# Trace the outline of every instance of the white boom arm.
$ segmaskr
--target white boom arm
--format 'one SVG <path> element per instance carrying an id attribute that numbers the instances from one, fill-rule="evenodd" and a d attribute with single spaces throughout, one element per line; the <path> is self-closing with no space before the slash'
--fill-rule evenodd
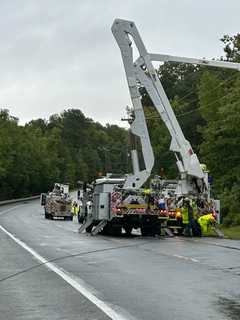
<path id="1" fill-rule="evenodd" d="M 140 137 L 145 165 L 145 170 L 140 171 L 138 164 L 137 150 L 132 150 L 132 155 L 134 174 L 127 177 L 124 188 L 140 188 L 150 175 L 154 162 L 154 157 L 145 119 L 139 87 L 144 86 L 152 101 L 170 133 L 172 138 L 170 149 L 175 153 L 177 161 L 177 166 L 185 183 L 182 186 L 182 193 L 185 194 L 194 191 L 198 193 L 206 191 L 208 185 L 196 154 L 194 153 L 188 140 L 186 140 L 167 97 L 153 65 L 151 61 L 171 61 L 195 64 L 200 64 L 217 67 L 225 67 L 240 70 L 240 64 L 221 61 L 178 57 L 160 54 L 149 54 L 146 49 L 134 22 L 116 19 L 112 26 L 112 32 L 120 48 L 132 102 L 134 114 L 135 118 L 131 125 L 131 129 L 132 133 Z M 133 40 L 139 52 L 139 56 L 134 62 L 133 57 L 132 40 Z M 177 154 L 180 154 L 180 159 Z"/>

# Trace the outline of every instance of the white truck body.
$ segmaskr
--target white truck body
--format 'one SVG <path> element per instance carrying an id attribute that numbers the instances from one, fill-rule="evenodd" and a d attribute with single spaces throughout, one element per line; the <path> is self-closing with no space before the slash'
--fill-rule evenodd
<path id="1" fill-rule="evenodd" d="M 108 177 L 97 180 L 94 188 L 92 213 L 87 216 L 84 223 L 79 229 L 79 233 L 86 229 L 91 232 L 93 226 L 97 226 L 93 231 L 94 235 L 108 226 L 117 229 L 124 227 L 127 233 L 131 228 L 140 227 L 143 234 L 158 234 L 161 216 L 162 211 L 158 206 L 160 189 L 144 194 L 143 186 L 151 174 L 154 163 L 154 155 L 150 140 L 143 108 L 140 90 L 141 86 L 145 88 L 162 120 L 165 124 L 171 136 L 170 150 L 174 152 L 176 159 L 176 164 L 180 174 L 175 191 L 175 195 L 183 197 L 188 196 L 210 200 L 210 186 L 208 182 L 208 171 L 203 169 L 197 156 L 194 152 L 189 141 L 185 137 L 175 115 L 156 71 L 153 65 L 153 61 L 172 61 L 186 63 L 207 65 L 214 67 L 223 67 L 240 70 L 240 64 L 221 61 L 180 57 L 158 54 L 152 54 L 147 51 L 134 22 L 116 19 L 112 26 L 112 32 L 120 49 L 133 107 L 131 112 L 129 121 L 131 134 L 140 139 L 144 168 L 140 170 L 138 151 L 136 147 L 131 150 L 133 173 L 127 175 L 121 182 L 123 186 L 119 189 L 118 182 L 111 178 L 108 182 Z M 139 56 L 135 59 L 133 53 L 134 44 L 137 49 Z"/>

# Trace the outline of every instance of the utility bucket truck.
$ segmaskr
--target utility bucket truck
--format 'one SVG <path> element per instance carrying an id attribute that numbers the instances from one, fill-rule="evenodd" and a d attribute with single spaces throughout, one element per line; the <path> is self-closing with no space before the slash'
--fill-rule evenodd
<path id="1" fill-rule="evenodd" d="M 120 49 L 132 103 L 132 107 L 129 111 L 129 120 L 131 136 L 140 141 L 143 163 L 143 167 L 139 166 L 139 151 L 133 146 L 131 153 L 133 173 L 119 178 L 109 176 L 96 180 L 93 192 L 91 213 L 86 213 L 84 222 L 78 232 L 86 231 L 95 234 L 101 231 L 113 234 L 119 234 L 123 228 L 129 235 L 133 228 L 140 228 L 143 235 L 151 235 L 160 234 L 162 228 L 170 234 L 172 233 L 166 227 L 167 221 L 174 220 L 176 225 L 180 226 L 181 215 L 178 208 L 180 200 L 186 197 L 197 200 L 201 203 L 210 203 L 210 187 L 208 181 L 208 172 L 204 166 L 200 164 L 198 157 L 194 152 L 189 141 L 185 138 L 155 69 L 152 61 L 158 61 L 162 62 L 169 61 L 228 68 L 240 70 L 240 64 L 229 62 L 201 59 L 188 58 L 151 53 L 147 51 L 134 22 L 116 19 L 112 26 L 112 32 Z M 180 179 L 162 187 L 165 182 L 158 178 L 153 181 L 150 188 L 146 190 L 146 183 L 151 174 L 154 163 L 154 156 L 150 140 L 143 108 L 140 91 L 140 87 L 144 87 L 171 136 L 170 150 L 175 154 L 177 167 L 179 171 Z M 172 195 L 172 201 L 171 206 L 165 208 L 160 206 L 163 193 L 171 189 Z M 133 58 L 133 47 L 134 43 L 139 55 L 137 59 Z"/>

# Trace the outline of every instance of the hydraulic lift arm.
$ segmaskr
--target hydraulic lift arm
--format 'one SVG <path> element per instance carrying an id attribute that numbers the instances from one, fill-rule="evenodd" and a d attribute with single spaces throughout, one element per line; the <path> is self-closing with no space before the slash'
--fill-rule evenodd
<path id="1" fill-rule="evenodd" d="M 147 52 L 134 24 L 130 22 L 121 20 L 115 20 L 112 29 L 113 34 L 120 48 L 130 93 L 134 111 L 133 120 L 130 125 L 131 127 L 131 133 L 139 137 L 141 142 L 143 157 L 145 165 L 145 169 L 140 171 L 139 165 L 138 154 L 136 149 L 131 150 L 131 154 L 133 167 L 133 175 L 128 175 L 123 188 L 130 188 L 137 189 L 142 186 L 150 175 L 154 164 L 154 156 L 149 136 L 142 104 L 141 101 L 141 96 L 138 89 L 138 78 L 136 74 L 136 69 L 133 58 L 133 51 L 129 34 L 134 35 L 134 39 L 141 51 Z M 131 32 L 132 26 L 134 27 L 134 33 Z"/>
<path id="2" fill-rule="evenodd" d="M 220 61 L 179 57 L 160 54 L 152 54 L 148 53 L 137 29 L 134 22 L 118 19 L 116 19 L 112 26 L 112 32 L 120 48 L 134 111 L 134 119 L 131 125 L 131 132 L 140 137 L 145 165 L 145 170 L 139 171 L 137 150 L 132 150 L 132 157 L 134 174 L 127 177 L 124 188 L 140 188 L 150 175 L 154 162 L 154 157 L 145 119 L 139 88 L 141 85 L 145 88 L 157 110 L 165 124 L 172 138 L 170 150 L 174 152 L 177 160 L 177 166 L 181 175 L 182 183 L 182 193 L 186 194 L 190 192 L 200 193 L 208 190 L 208 182 L 201 167 L 197 156 L 193 151 L 191 146 L 188 140 L 186 140 L 157 74 L 151 61 L 171 61 L 194 64 L 198 64 L 216 67 L 223 67 L 240 70 L 240 64 L 228 62 Z M 133 40 L 139 52 L 139 56 L 134 62 L 133 57 L 133 44 Z"/>

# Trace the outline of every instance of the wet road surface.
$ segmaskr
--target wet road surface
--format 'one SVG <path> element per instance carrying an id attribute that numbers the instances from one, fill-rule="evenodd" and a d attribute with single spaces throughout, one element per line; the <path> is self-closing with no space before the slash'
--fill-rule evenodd
<path id="1" fill-rule="evenodd" d="M 78 221 L 46 220 L 37 200 L 29 203 L 0 207 L 0 312 L 0 319 L 123 319 L 159 319 L 168 320 L 223 319 L 236 320 L 240 319 L 240 241 L 235 241 L 210 238 L 196 239 L 172 238 L 146 238 L 138 236 L 128 237 L 108 237 L 99 235 L 94 237 L 84 234 L 78 235 Z M 52 261 L 49 265 L 45 261 Z"/>

